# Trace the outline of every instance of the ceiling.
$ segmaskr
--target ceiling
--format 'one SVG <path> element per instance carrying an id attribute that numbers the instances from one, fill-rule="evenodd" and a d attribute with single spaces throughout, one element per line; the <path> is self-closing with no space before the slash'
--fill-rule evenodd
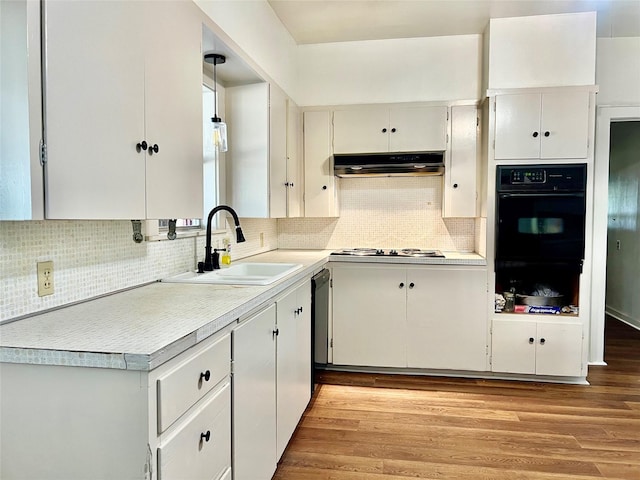
<path id="1" fill-rule="evenodd" d="M 276 14 L 298 44 L 337 42 L 366 40 L 455 35 L 482 33 L 491 18 L 597 11 L 597 37 L 619 37 L 640 36 L 640 0 L 267 0 Z"/>

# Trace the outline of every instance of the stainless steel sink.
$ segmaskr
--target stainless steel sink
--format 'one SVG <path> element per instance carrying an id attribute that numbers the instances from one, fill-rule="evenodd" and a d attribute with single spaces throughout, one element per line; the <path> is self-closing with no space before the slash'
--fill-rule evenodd
<path id="1" fill-rule="evenodd" d="M 227 268 L 204 273 L 188 272 L 167 278 L 162 280 L 163 282 L 176 283 L 215 284 L 234 285 L 268 285 L 277 281 L 302 268 L 303 264 L 279 263 L 240 263 Z"/>

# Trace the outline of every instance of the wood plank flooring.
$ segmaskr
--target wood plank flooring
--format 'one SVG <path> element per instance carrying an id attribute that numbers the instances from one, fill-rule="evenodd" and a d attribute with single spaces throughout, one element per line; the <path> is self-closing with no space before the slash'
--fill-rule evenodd
<path id="1" fill-rule="evenodd" d="M 411 478 L 474 480 L 577 480 L 600 479 L 640 480 L 640 332 L 616 320 L 607 319 L 605 334 L 605 367 L 589 367 L 589 386 L 454 378 L 322 372 L 321 382 L 276 471 L 274 480 L 403 480 Z"/>

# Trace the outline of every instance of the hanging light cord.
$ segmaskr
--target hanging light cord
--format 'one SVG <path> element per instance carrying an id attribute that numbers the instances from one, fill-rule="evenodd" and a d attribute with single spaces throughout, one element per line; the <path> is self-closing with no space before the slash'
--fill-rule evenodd
<path id="1" fill-rule="evenodd" d="M 216 76 L 217 68 L 217 60 L 214 58 L 213 68 L 214 72 L 214 117 L 211 122 L 218 122 L 220 121 L 218 117 L 217 110 L 217 74 Z"/>

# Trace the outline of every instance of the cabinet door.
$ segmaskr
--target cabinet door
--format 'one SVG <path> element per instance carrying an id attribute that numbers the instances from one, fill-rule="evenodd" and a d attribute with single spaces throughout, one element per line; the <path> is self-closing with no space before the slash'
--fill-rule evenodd
<path id="1" fill-rule="evenodd" d="M 392 367 L 406 367 L 406 273 L 404 268 L 356 266 L 350 267 L 333 267 L 333 364 Z"/>
<path id="2" fill-rule="evenodd" d="M 277 344 L 277 459 L 281 457 L 310 399 L 311 385 L 311 347 L 310 312 L 310 285 L 306 283 L 297 289 L 291 291 L 284 297 L 277 301 L 277 325 L 278 331 Z"/>
<path id="3" fill-rule="evenodd" d="M 443 200 L 443 217 L 476 217 L 478 210 L 478 150 L 477 146 L 478 132 L 478 121 L 477 110 L 475 106 L 452 106 L 451 111 L 451 154 L 448 159 L 445 170 Z"/>
<path id="4" fill-rule="evenodd" d="M 269 92 L 269 212 L 269 217 L 274 218 L 282 218 L 287 216 L 287 141 L 287 99 L 284 93 L 274 85 L 269 85 Z"/>
<path id="5" fill-rule="evenodd" d="M 46 167 L 46 219 L 120 219 L 145 218 L 145 152 L 136 152 L 136 144 L 145 139 L 144 120 L 144 43 L 141 33 L 141 21 L 144 17 L 144 2 L 77 2 L 58 1 L 43 3 L 45 11 L 46 57 L 45 85 L 46 95 L 46 134 L 48 161 Z"/>
<path id="6" fill-rule="evenodd" d="M 582 375 L 582 325 L 565 323 L 539 323 L 537 327 L 536 350 L 536 374 L 541 375 L 576 376 Z"/>
<path id="7" fill-rule="evenodd" d="M 333 168 L 331 150 L 331 134 L 330 111 L 308 111 L 303 114 L 304 129 L 304 217 L 332 217 L 337 216 L 337 205 L 336 178 L 333 174 Z"/>
<path id="8" fill-rule="evenodd" d="M 541 148 L 540 158 L 586 158 L 588 153 L 589 92 L 565 92 L 542 94 Z"/>
<path id="9" fill-rule="evenodd" d="M 232 381 L 233 427 L 233 475 L 235 480 L 250 480 L 271 478 L 276 469 L 276 365 L 275 346 L 276 306 L 272 305 L 242 324 L 232 332 L 233 372 Z"/>
<path id="10" fill-rule="evenodd" d="M 198 9 L 188 2 L 153 2 L 145 4 L 144 35 L 146 43 L 145 56 L 145 138 L 149 145 L 158 145 L 159 153 L 144 152 L 146 159 L 146 218 L 201 218 L 203 206 L 202 87 L 201 21 L 197 15 Z M 144 184 L 140 184 L 137 188 L 142 189 Z M 126 145 L 133 143 L 131 138 Z"/>
<path id="11" fill-rule="evenodd" d="M 253 84 L 226 88 L 225 96 L 229 138 L 229 149 L 226 155 L 227 165 L 227 183 L 229 190 L 230 203 L 240 217 L 259 218 L 269 218 L 269 212 L 269 91 L 267 83 Z"/>
<path id="12" fill-rule="evenodd" d="M 495 159 L 537 159 L 540 155 L 540 132 L 541 98 L 540 94 L 516 94 L 512 95 L 500 95 L 496 97 L 495 126 Z"/>
<path id="13" fill-rule="evenodd" d="M 537 333 L 535 321 L 503 320 L 493 320 L 492 327 L 492 371 L 497 372 L 531 374 L 536 374 L 536 343 Z"/>
<path id="14" fill-rule="evenodd" d="M 333 112 L 333 122 L 334 130 L 333 143 L 334 153 L 372 153 L 387 152 L 389 148 L 389 109 L 385 107 L 377 107 L 373 108 L 360 108 L 352 110 L 338 110 Z"/>
<path id="15" fill-rule="evenodd" d="M 447 106 L 435 107 L 397 108 L 390 109 L 389 132 L 389 152 L 424 151 L 446 151 L 447 131 L 447 114 L 448 110 Z"/>
<path id="16" fill-rule="evenodd" d="M 287 152 L 286 175 L 288 185 L 287 192 L 287 218 L 302 217 L 303 197 L 303 170 L 302 157 L 300 153 L 301 131 L 301 116 L 298 106 L 292 101 L 288 99 L 287 106 Z"/>
<path id="17" fill-rule="evenodd" d="M 482 371 L 486 369 L 487 343 L 487 327 L 486 296 L 487 274 L 485 269 L 472 268 L 428 267 L 407 270 L 407 363 L 408 367 Z"/>

